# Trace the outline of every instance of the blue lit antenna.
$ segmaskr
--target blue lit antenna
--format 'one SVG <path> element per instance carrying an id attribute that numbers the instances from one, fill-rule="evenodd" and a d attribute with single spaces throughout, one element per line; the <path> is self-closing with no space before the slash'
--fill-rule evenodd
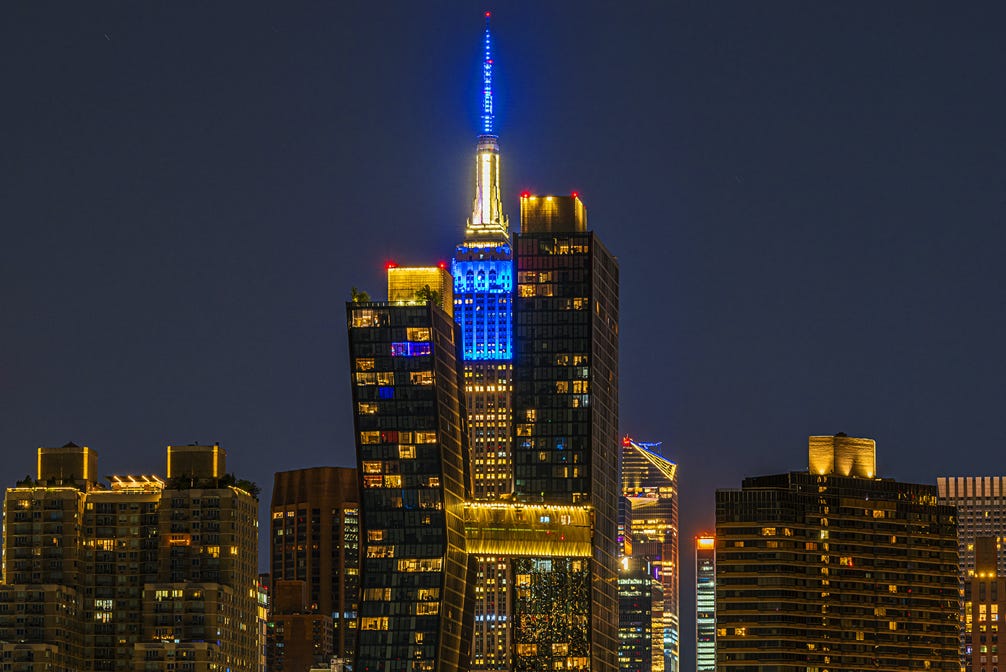
<path id="1" fill-rule="evenodd" d="M 483 94 L 482 129 L 483 135 L 494 135 L 494 123 L 492 89 L 492 76 L 493 62 L 491 48 L 491 36 L 489 23 L 492 12 L 485 12 L 486 23 L 484 37 L 483 85 Z"/>

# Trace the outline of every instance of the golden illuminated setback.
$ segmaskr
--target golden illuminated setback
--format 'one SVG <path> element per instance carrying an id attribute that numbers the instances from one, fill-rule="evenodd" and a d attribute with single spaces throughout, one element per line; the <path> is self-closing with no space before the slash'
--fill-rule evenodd
<path id="1" fill-rule="evenodd" d="M 471 554 L 519 557 L 592 557 L 591 542 L 593 532 L 593 508 L 589 506 L 572 506 L 491 502 L 466 502 L 464 506 L 464 518 L 467 549 Z"/>

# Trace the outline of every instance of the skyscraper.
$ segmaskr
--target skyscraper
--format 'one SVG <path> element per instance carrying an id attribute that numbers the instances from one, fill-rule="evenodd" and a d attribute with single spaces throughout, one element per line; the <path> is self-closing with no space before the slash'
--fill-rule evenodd
<path id="1" fill-rule="evenodd" d="M 840 435 L 810 437 L 808 471 L 745 479 L 740 490 L 719 490 L 716 494 L 716 668 L 719 672 L 774 670 L 793 672 L 811 669 L 900 671 L 910 669 L 959 670 L 958 621 L 959 610 L 955 510 L 938 502 L 935 486 L 903 483 L 876 477 L 874 441 Z"/>
<path id="2" fill-rule="evenodd" d="M 508 217 L 503 213 L 500 176 L 500 148 L 495 129 L 493 105 L 493 65 L 492 42 L 487 12 L 482 51 L 482 127 L 476 143 L 474 194 L 471 214 L 467 222 L 464 240 L 456 246 L 451 265 L 453 278 L 454 318 L 460 329 L 465 398 L 473 473 L 473 494 L 475 499 L 492 501 L 511 494 L 513 488 L 511 442 L 512 332 L 513 260 Z M 477 558 L 475 625 L 472 658 L 472 669 L 504 669 L 510 665 L 509 623 L 511 586 L 508 557 L 482 557 Z"/>
<path id="3" fill-rule="evenodd" d="M 354 672 L 459 672 L 468 668 L 472 613 L 469 589 L 474 579 L 464 537 L 463 505 L 471 493 L 461 382 L 458 369 L 456 325 L 444 311 L 430 302 L 420 305 L 363 302 L 347 304 L 358 469 L 360 474 L 362 560 L 360 614 Z"/>
<path id="4" fill-rule="evenodd" d="M 975 542 L 978 537 L 994 537 L 999 545 L 1006 542 L 1006 476 L 949 476 L 936 479 L 940 502 L 957 508 L 958 544 L 962 581 L 974 575 L 976 567 Z M 997 554 L 998 574 L 1006 577 L 1006 554 Z"/>
<path id="5" fill-rule="evenodd" d="M 696 672 L 716 672 L 716 608 L 715 604 L 716 566 L 715 537 L 711 535 L 698 536 L 695 541 L 696 579 Z"/>
<path id="6" fill-rule="evenodd" d="M 283 581 L 303 581 L 306 589 L 307 612 L 324 614 L 330 618 L 334 628 L 331 638 L 334 652 L 338 657 L 351 658 L 355 647 L 360 552 L 359 539 L 359 494 L 357 470 L 350 468 L 316 467 L 275 473 L 270 511 L 270 568 L 274 591 L 274 613 L 282 613 L 286 604 L 296 608 L 298 600 L 286 601 L 278 588 Z"/>
<path id="7" fill-rule="evenodd" d="M 657 576 L 662 583 L 664 604 L 662 612 L 663 623 L 664 665 L 667 672 L 677 672 L 679 665 L 679 602 L 678 529 L 678 466 L 661 455 L 659 444 L 637 442 L 626 436 L 622 442 L 622 495 L 630 507 L 626 519 L 632 542 L 632 556 L 642 558 L 648 558 L 653 564 Z"/>
<path id="8" fill-rule="evenodd" d="M 964 671 L 969 672 L 978 672 L 982 670 L 998 672 L 998 635 L 1002 621 L 999 617 L 1002 613 L 1006 618 L 1006 577 L 1002 577 L 998 571 L 999 544 L 995 538 L 978 536 L 974 542 L 975 572 L 964 581 L 962 632 L 964 660 Z"/>
<path id="9" fill-rule="evenodd" d="M 619 610 L 618 653 L 620 672 L 664 672 L 663 616 L 664 601 L 661 581 L 656 578 L 653 564 L 646 558 L 623 557 L 620 565 L 618 583 Z"/>
<path id="10" fill-rule="evenodd" d="M 617 667 L 617 585 L 616 554 L 618 410 L 618 268 L 614 258 L 586 226 L 586 210 L 578 197 L 533 196 L 526 193 L 521 200 L 521 231 L 516 244 L 517 289 L 514 306 L 514 496 L 517 501 L 589 506 L 594 515 L 593 556 L 588 560 L 560 557 L 515 559 L 513 573 L 518 596 L 512 611 L 515 670 L 591 669 L 595 672 L 613 672 Z"/>

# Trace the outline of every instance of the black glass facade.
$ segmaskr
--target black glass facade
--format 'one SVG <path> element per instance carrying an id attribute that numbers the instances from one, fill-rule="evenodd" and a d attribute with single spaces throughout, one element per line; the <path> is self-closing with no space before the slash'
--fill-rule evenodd
<path id="1" fill-rule="evenodd" d="M 590 505 L 594 512 L 593 556 L 587 563 L 572 559 L 528 558 L 514 561 L 514 670 L 588 669 L 609 672 L 617 670 L 617 588 L 616 557 L 618 409 L 618 270 L 616 261 L 592 232 L 586 231 L 586 214 L 577 197 L 525 197 L 521 202 L 522 230 L 516 241 L 517 289 L 514 302 L 514 488 L 517 501 Z M 580 645 L 578 625 L 584 617 L 589 624 L 586 656 Z M 541 628 L 542 619 L 554 621 L 556 628 Z M 553 599 L 554 593 L 566 596 L 560 603 Z M 581 583 L 590 590 L 575 590 Z"/>
<path id="2" fill-rule="evenodd" d="M 362 562 L 359 631 L 354 671 L 359 672 L 457 672 L 467 670 L 472 628 L 471 587 L 475 568 L 465 549 L 462 504 L 471 494 L 461 379 L 459 375 L 456 328 L 449 315 L 433 305 L 394 305 L 383 303 L 351 303 L 347 305 L 358 467 L 360 473 Z"/>

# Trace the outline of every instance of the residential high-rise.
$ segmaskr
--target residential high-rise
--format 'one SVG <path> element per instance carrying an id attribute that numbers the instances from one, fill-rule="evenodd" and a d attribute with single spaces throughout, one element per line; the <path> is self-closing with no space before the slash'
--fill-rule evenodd
<path id="1" fill-rule="evenodd" d="M 938 477 L 937 482 L 940 502 L 957 508 L 958 544 L 962 581 L 974 575 L 976 567 L 975 542 L 978 537 L 994 537 L 999 545 L 1006 542 L 1006 476 Z M 1006 577 L 1006 554 L 999 554 L 997 572 Z"/>
<path id="2" fill-rule="evenodd" d="M 270 511 L 270 561 L 271 577 L 274 587 L 282 581 L 303 581 L 306 589 L 306 605 L 296 604 L 296 613 L 314 613 L 326 615 L 333 624 L 333 651 L 338 657 L 351 658 L 355 649 L 356 626 L 359 592 L 360 547 L 359 542 L 359 488 L 356 468 L 315 467 L 275 473 Z"/>
<path id="3" fill-rule="evenodd" d="M 680 629 L 679 608 L 678 481 L 678 466 L 661 455 L 659 444 L 637 442 L 626 436 L 622 441 L 621 493 L 630 507 L 626 519 L 630 531 L 633 557 L 647 558 L 653 563 L 657 578 L 662 582 L 664 603 L 663 614 L 664 665 L 667 672 L 677 672 L 679 667 Z"/>
<path id="4" fill-rule="evenodd" d="M 167 481 L 152 475 L 111 475 L 107 488 L 97 481 L 97 453 L 70 443 L 62 448 L 40 448 L 37 480 L 26 479 L 7 489 L 4 505 L 4 589 L 0 599 L 9 600 L 17 617 L 1 652 L 17 663 L 12 669 L 36 669 L 18 652 L 33 651 L 50 659 L 56 670 L 119 671 L 185 669 L 194 671 L 230 668 L 233 672 L 258 670 L 255 590 L 257 575 L 257 505 L 253 486 L 225 474 L 225 452 L 218 446 L 168 447 Z M 0 616 L 0 631 L 10 620 Z M 19 621 L 33 627 L 18 628 Z"/>
<path id="5" fill-rule="evenodd" d="M 516 241 L 517 288 L 514 304 L 514 500 L 591 507 L 594 523 L 591 559 L 521 557 L 512 562 L 517 597 L 513 606 L 514 670 L 590 669 L 594 672 L 613 672 L 617 667 L 617 602 L 618 400 L 618 268 L 615 259 L 586 227 L 586 211 L 578 197 L 532 196 L 526 193 L 521 199 L 521 232 Z"/>
<path id="6" fill-rule="evenodd" d="M 710 535 L 696 537 L 695 543 L 696 565 L 696 672 L 716 672 L 716 608 L 715 599 L 716 577 L 716 562 L 715 537 Z"/>
<path id="7" fill-rule="evenodd" d="M 740 490 L 719 490 L 716 494 L 716 670 L 723 672 L 773 669 L 782 672 L 817 670 L 958 670 L 960 666 L 958 639 L 959 605 L 955 509 L 938 502 L 936 486 L 903 483 L 876 477 L 874 441 L 838 435 L 810 437 L 808 471 L 745 479 Z"/>
<path id="8" fill-rule="evenodd" d="M 980 670 L 998 670 L 998 635 L 1002 621 L 999 617 L 1000 613 L 1006 614 L 1006 578 L 998 573 L 999 545 L 995 537 L 979 537 L 975 539 L 973 551 L 976 563 L 974 573 L 965 580 L 963 595 L 963 616 L 961 626 L 965 672 L 976 672 Z"/>
<path id="9" fill-rule="evenodd" d="M 648 559 L 624 557 L 621 562 L 618 579 L 619 619 L 618 642 L 619 672 L 664 672 L 663 620 L 662 613 L 664 606 L 662 583 L 655 575 L 655 567 Z"/>
<path id="10" fill-rule="evenodd" d="M 510 495 L 513 489 L 511 442 L 512 421 L 511 408 L 513 342 L 512 329 L 513 261 L 508 218 L 503 212 L 501 192 L 499 140 L 495 130 L 493 104 L 493 65 L 492 40 L 487 12 L 482 48 L 482 126 L 476 145 L 472 212 L 466 224 L 464 240 L 456 246 L 452 260 L 454 318 L 459 326 L 473 481 L 473 495 L 476 500 L 494 501 Z M 510 663 L 509 615 L 512 585 L 508 557 L 477 557 L 477 568 L 472 668 L 494 670 L 509 668 Z"/>
<path id="11" fill-rule="evenodd" d="M 429 302 L 421 306 L 372 302 L 347 303 L 357 459 L 360 481 L 362 558 L 360 612 L 354 672 L 460 672 L 468 668 L 472 617 L 471 588 L 475 568 L 466 551 L 463 507 L 471 492 L 462 386 L 457 359 L 458 341 L 456 326 L 446 312 Z"/>

